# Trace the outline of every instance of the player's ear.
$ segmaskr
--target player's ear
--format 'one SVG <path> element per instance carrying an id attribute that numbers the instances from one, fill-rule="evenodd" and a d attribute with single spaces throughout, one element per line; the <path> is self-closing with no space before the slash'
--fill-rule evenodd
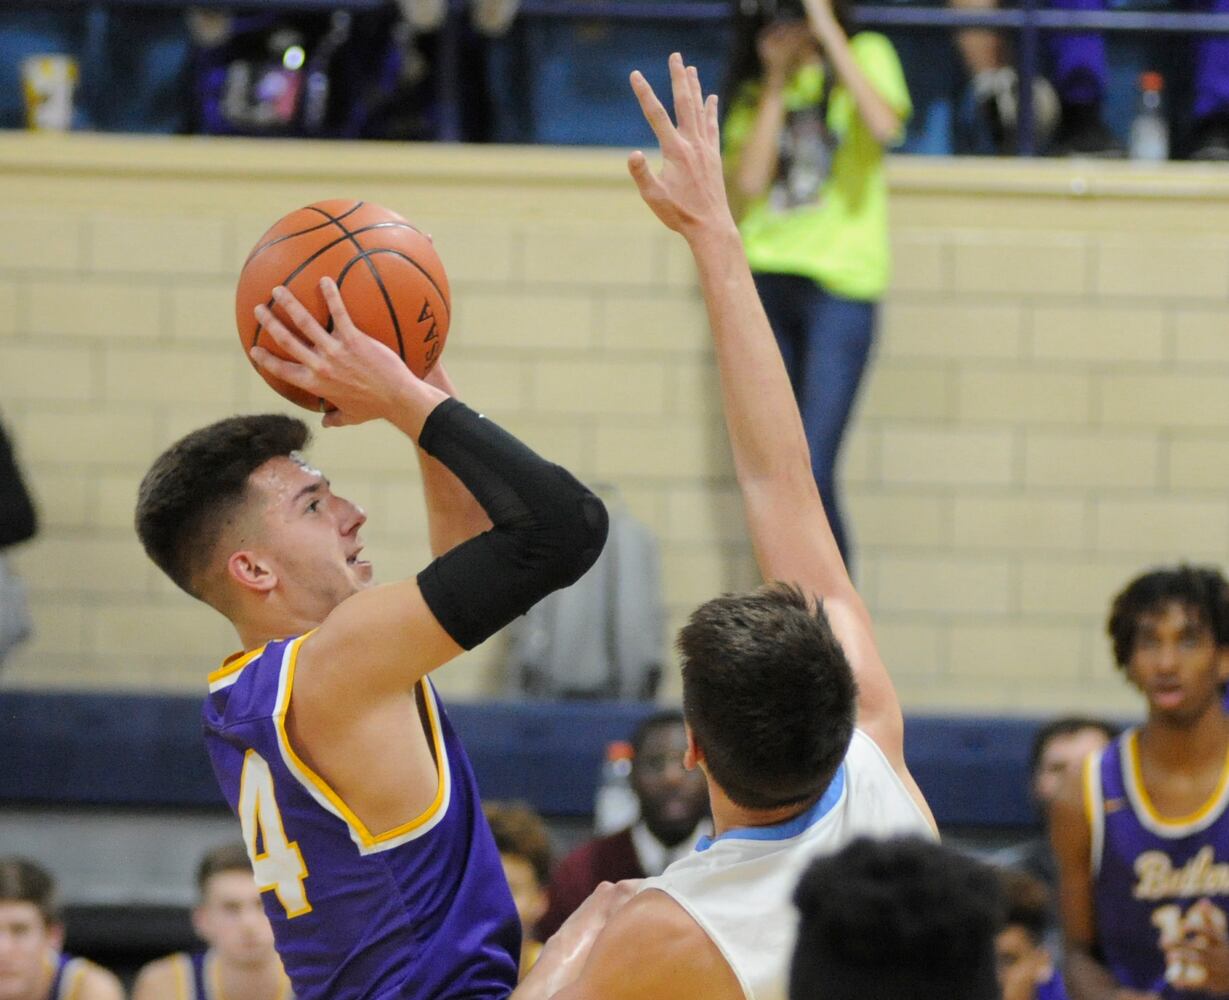
<path id="1" fill-rule="evenodd" d="M 1217 652 L 1216 656 L 1217 678 L 1221 684 L 1229 683 L 1229 646 L 1219 646 Z"/>
<path id="2" fill-rule="evenodd" d="M 47 925 L 47 939 L 50 946 L 54 951 L 59 951 L 63 948 L 65 936 L 65 929 L 63 923 L 51 923 Z"/>
<path id="3" fill-rule="evenodd" d="M 278 584 L 277 576 L 270 565 L 251 550 L 240 550 L 231 554 L 227 561 L 227 575 L 246 590 L 262 594 L 270 591 Z"/>
<path id="4" fill-rule="evenodd" d="M 191 919 L 194 931 L 201 940 L 209 942 L 210 940 L 206 907 L 202 904 L 194 907 L 191 912 Z"/>
<path id="5" fill-rule="evenodd" d="M 685 725 L 687 744 L 684 754 L 683 760 L 684 766 L 688 771 L 693 770 L 703 762 L 704 758 L 703 752 L 698 745 L 695 739 L 693 731 L 689 725 Z"/>

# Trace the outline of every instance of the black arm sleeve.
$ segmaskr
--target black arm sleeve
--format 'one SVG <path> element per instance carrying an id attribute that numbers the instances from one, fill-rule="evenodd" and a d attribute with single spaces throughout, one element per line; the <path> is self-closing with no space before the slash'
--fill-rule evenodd
<path id="1" fill-rule="evenodd" d="M 37 520 L 35 510 L 25 486 L 8 438 L 2 426 L 0 426 L 0 549 L 28 539 L 37 532 Z"/>
<path id="2" fill-rule="evenodd" d="M 594 564 L 605 542 L 609 522 L 603 503 L 564 469 L 546 461 L 508 433 L 456 400 L 448 399 L 429 414 L 419 438 L 420 447 L 454 473 L 478 501 L 493 523 L 492 529 L 451 549 L 428 565 L 416 578 L 425 600 L 442 627 L 465 650 L 478 645 L 551 592 L 574 583 Z"/>

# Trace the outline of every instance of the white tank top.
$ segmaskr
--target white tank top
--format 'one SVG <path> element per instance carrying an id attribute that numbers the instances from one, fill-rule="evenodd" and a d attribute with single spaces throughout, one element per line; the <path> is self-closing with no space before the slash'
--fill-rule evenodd
<path id="1" fill-rule="evenodd" d="M 856 729 L 843 763 L 820 801 L 805 813 L 776 826 L 730 830 L 712 840 L 703 839 L 694 853 L 674 863 L 659 877 L 646 880 L 640 891 L 654 889 L 666 892 L 692 916 L 721 951 L 739 981 L 747 1000 L 786 1000 L 789 963 L 796 935 L 797 915 L 791 898 L 803 871 L 814 857 L 834 853 L 856 838 L 913 835 L 936 839 L 936 834 L 914 798 L 872 738 Z"/>

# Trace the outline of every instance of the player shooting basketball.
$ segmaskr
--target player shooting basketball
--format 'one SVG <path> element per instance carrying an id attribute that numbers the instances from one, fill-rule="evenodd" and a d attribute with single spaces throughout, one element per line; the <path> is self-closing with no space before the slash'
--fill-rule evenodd
<path id="1" fill-rule="evenodd" d="M 930 810 L 904 764 L 902 710 L 877 650 L 869 616 L 846 571 L 816 490 L 801 421 L 783 364 L 753 282 L 724 191 L 715 98 L 704 99 L 696 73 L 675 54 L 670 62 L 677 127 L 640 73 L 631 82 L 661 146 L 665 166 L 657 177 L 639 152 L 628 163 L 643 199 L 663 223 L 686 238 L 696 261 L 716 347 L 727 427 L 753 544 L 764 580 L 781 581 L 752 594 L 722 596 L 699 607 L 681 633 L 684 710 L 690 736 L 686 764 L 703 770 L 708 783 L 716 836 L 643 887 L 639 895 L 616 912 L 595 943 L 578 980 L 559 995 L 560 1000 L 645 1000 L 700 996 L 708 1000 L 784 1000 L 795 925 L 791 899 L 799 876 L 811 858 L 837 850 L 856 837 L 910 833 L 935 836 Z"/>
<path id="2" fill-rule="evenodd" d="M 390 349 L 354 328 L 335 284 L 321 284 L 335 327 L 330 334 L 284 288 L 274 292 L 301 338 L 261 305 L 256 315 L 290 361 L 257 347 L 252 356 L 270 374 L 338 407 L 324 419 L 328 427 L 386 419 L 419 446 L 434 560 L 415 577 L 375 587 L 372 566 L 361 558 L 364 511 L 331 491 L 329 480 L 299 457 L 309 434 L 303 422 L 278 415 L 230 418 L 188 435 L 159 457 L 140 484 L 136 530 L 149 555 L 177 585 L 229 618 L 245 648 L 210 676 L 204 715 L 208 750 L 223 792 L 238 815 L 282 960 L 299 1000 L 383 1000 L 508 997 L 517 981 L 519 922 L 468 761 L 426 675 L 485 639 L 548 593 L 577 579 L 597 559 L 606 535 L 606 510 L 580 482 L 456 400 L 441 366 L 422 381 Z M 548 992 L 554 968 L 565 968 L 574 941 L 566 935 L 543 955 L 535 980 Z"/>

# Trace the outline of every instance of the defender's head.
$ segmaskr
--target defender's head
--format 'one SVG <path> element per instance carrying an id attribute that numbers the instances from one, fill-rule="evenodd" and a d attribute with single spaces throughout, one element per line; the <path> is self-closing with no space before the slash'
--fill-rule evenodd
<path id="1" fill-rule="evenodd" d="M 295 624 L 320 622 L 338 603 L 371 582 L 371 565 L 357 559 L 362 547 L 357 534 L 366 517 L 361 509 L 330 492 L 328 480 L 298 457 L 310 435 L 304 422 L 281 414 L 231 417 L 189 434 L 162 453 L 147 473 L 139 489 L 135 520 L 138 535 L 149 556 L 179 587 L 235 620 L 259 605 L 276 602 L 280 615 L 292 617 Z"/>
<path id="2" fill-rule="evenodd" d="M 813 862 L 803 876 L 794 897 L 801 917 L 790 977 L 790 1000 L 935 1000 L 999 1000 L 993 943 L 1002 917 L 997 880 L 991 868 L 930 841 L 908 838 L 888 841 L 857 840 L 838 853 Z"/>
<path id="3" fill-rule="evenodd" d="M 1033 798 L 1042 811 L 1047 811 L 1070 774 L 1082 767 L 1085 759 L 1091 754 L 1099 752 L 1118 735 L 1118 728 L 1106 720 L 1083 716 L 1065 716 L 1053 720 L 1040 727 L 1034 736 L 1030 751 L 1030 768 L 1031 790 Z"/>
<path id="4" fill-rule="evenodd" d="M 0 999 L 7 1000 L 35 995 L 45 968 L 47 953 L 63 947 L 63 927 L 55 881 L 47 871 L 33 862 L 19 857 L 0 858 Z"/>
<path id="5" fill-rule="evenodd" d="M 191 915 L 197 935 L 228 965 L 239 967 L 258 967 L 277 960 L 272 929 L 264 909 L 246 849 L 240 842 L 215 848 L 204 855 L 196 870 L 199 901 Z"/>
<path id="6" fill-rule="evenodd" d="M 1152 570 L 1130 582 L 1114 600 L 1107 625 L 1116 662 L 1130 680 L 1147 697 L 1151 713 L 1176 719 L 1195 718 L 1222 697 L 1224 686 L 1229 679 L 1229 584 L 1216 568 L 1182 566 Z"/>
<path id="7" fill-rule="evenodd" d="M 527 939 L 534 939 L 537 924 L 547 912 L 549 901 L 547 890 L 551 876 L 552 850 L 548 831 L 542 818 L 526 804 L 521 802 L 489 802 L 484 804 L 483 810 L 492 832 L 506 878 L 521 922 L 523 935 Z"/>
<path id="8" fill-rule="evenodd" d="M 699 606 L 677 638 L 682 662 L 684 711 L 694 746 L 691 752 L 704 766 L 711 780 L 737 805 L 751 809 L 774 809 L 818 799 L 830 782 L 847 752 L 855 721 L 856 689 L 852 671 L 823 611 L 796 586 L 776 582 L 748 594 L 722 596 Z"/>

